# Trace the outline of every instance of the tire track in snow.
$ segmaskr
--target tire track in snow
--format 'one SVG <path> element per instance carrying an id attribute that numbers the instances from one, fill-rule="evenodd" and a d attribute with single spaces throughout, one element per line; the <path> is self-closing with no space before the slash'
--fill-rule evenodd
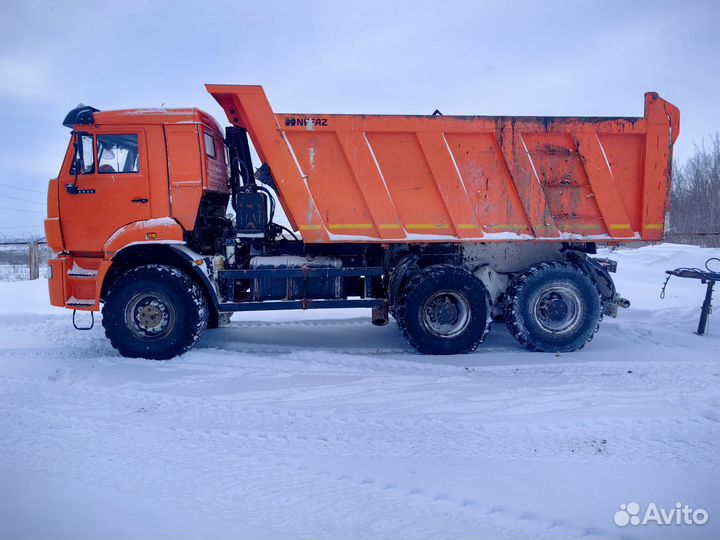
<path id="1" fill-rule="evenodd" d="M 160 500 L 258 526 L 267 526 L 269 510 L 274 527 L 304 536 L 337 537 L 349 529 L 363 538 L 388 535 L 427 536 L 430 531 L 443 530 L 443 536 L 461 537 L 473 530 L 485 530 L 505 537 L 546 529 L 550 535 L 581 536 L 596 532 L 557 518 L 547 518 L 473 499 L 462 498 L 414 485 L 405 485 L 344 473 L 334 474 L 325 469 L 310 466 L 299 456 L 258 456 L 232 441 L 230 436 L 217 436 L 205 430 L 164 430 L 63 414 L 27 410 L 7 423 L 1 445 L 4 465 L 84 481 L 88 470 L 93 471 L 93 483 L 146 496 L 151 494 Z M 47 427 L 48 413 L 54 422 L 48 443 L 44 444 L 26 440 L 26 430 L 37 432 Z M 136 475 L 133 471 L 159 471 L 163 473 Z M 135 445 L 137 440 L 147 441 L 140 450 Z"/>
<path id="2" fill-rule="evenodd" d="M 474 456 L 481 452 L 484 458 L 509 458 L 504 450 L 492 452 L 486 450 L 504 436 L 513 448 L 511 459 L 551 460 L 564 463 L 573 460 L 583 462 L 590 456 L 604 462 L 642 463 L 649 461 L 672 464 L 691 463 L 716 467 L 720 462 L 716 456 L 714 442 L 693 439 L 704 426 L 704 422 L 683 422 L 678 419 L 651 422 L 639 421 L 589 423 L 584 421 L 519 426 L 492 426 L 469 433 L 453 425 L 445 426 L 438 424 L 433 431 L 426 427 L 417 432 L 408 431 L 399 421 L 392 426 L 369 425 L 362 433 L 344 431 L 335 424 L 312 425 L 309 431 L 297 426 L 292 431 L 280 426 L 273 429 L 266 428 L 263 422 L 256 426 L 228 426 L 216 428 L 199 428 L 177 427 L 158 421 L 152 415 L 128 423 L 114 422 L 115 429 L 166 431 L 192 438 L 232 440 L 242 444 L 245 451 L 254 454 L 277 453 L 286 456 L 322 455 L 348 457 L 363 455 L 369 450 L 385 457 L 427 457 L 448 455 Z M 106 421 L 69 411 L 66 403 L 57 411 L 27 406 L 6 404 L 1 408 L 8 412 L 43 417 L 55 423 L 71 419 L 79 425 L 85 424 L 110 425 Z M 628 428 L 628 433 L 613 436 L 598 430 L 609 428 Z M 92 413 L 116 418 L 118 410 L 96 410 Z M 611 452 L 623 459 L 608 458 L 608 441 Z M 661 438 L 654 434 L 659 428 L 664 434 Z M 200 425 L 212 424 L 206 417 Z M 660 455 L 667 456 L 665 460 L 657 460 Z M 473 436 L 472 442 L 467 440 L 468 434 Z M 135 411 L 147 411 L 143 406 Z M 362 451 L 357 450 L 360 442 Z"/>
<path id="3" fill-rule="evenodd" d="M 46 381 L 33 378 L 6 376 L 0 376 L 0 387 L 6 396 L 19 387 L 23 387 L 37 397 L 44 391 L 51 400 L 64 393 L 68 397 L 74 398 L 80 393 L 96 397 L 101 400 L 112 397 L 134 403 L 141 400 L 166 404 L 192 410 L 204 409 L 213 414 L 223 411 L 232 415 L 240 413 L 250 413 L 262 416 L 283 417 L 293 420 L 322 421 L 336 420 L 342 423 L 352 423 L 364 425 L 371 423 L 383 426 L 423 427 L 436 424 L 459 426 L 458 429 L 469 429 L 476 424 L 465 421 L 451 421 L 428 418 L 423 415 L 404 422 L 408 414 L 393 417 L 392 411 L 384 412 L 382 416 L 374 418 L 356 413 L 336 413 L 291 407 L 274 407 L 258 404 L 238 404 L 232 400 L 209 397 L 182 396 L 143 389 L 131 389 L 93 385 L 86 382 L 66 384 L 52 376 Z M 585 425 L 617 425 L 628 426 L 638 424 L 653 426 L 668 422 L 681 423 L 688 417 L 660 418 L 634 417 L 624 416 L 616 418 L 592 418 L 577 420 L 563 418 L 552 422 L 524 422 L 520 419 L 505 420 L 501 423 L 493 419 L 485 424 L 472 429 L 481 431 L 489 429 L 488 425 L 505 426 L 537 426 L 547 431 L 549 426 L 558 426 L 562 429 L 581 423 Z M 557 389 L 540 392 L 540 400 L 533 399 L 530 405 L 535 408 L 540 401 L 575 403 L 579 396 L 558 395 Z M 714 418 L 689 419 L 692 424 L 703 423 L 718 423 Z M 645 397 L 655 397 L 660 393 L 665 396 L 666 391 L 648 391 Z M 642 396 L 641 392 L 633 390 L 617 395 Z M 487 401 L 505 403 L 508 399 L 494 400 L 489 397 Z M 513 394 L 512 399 L 517 402 L 520 396 Z"/>
<path id="4" fill-rule="evenodd" d="M 720 463 L 713 450 L 712 440 L 717 439 L 719 424 L 701 417 L 564 419 L 555 421 L 531 422 L 518 420 L 501 422 L 472 422 L 401 416 L 378 418 L 365 418 L 357 415 L 244 405 L 239 407 L 212 399 L 179 397 L 144 391 L 128 391 L 81 385 L 58 388 L 56 384 L 17 379 L 0 381 L 6 408 L 23 407 L 12 400 L 13 390 L 23 386 L 17 401 L 24 395 L 32 394 L 34 404 L 41 402 L 50 403 L 50 409 L 27 404 L 25 410 L 43 411 L 53 415 L 53 404 L 62 403 L 62 415 L 73 414 L 79 418 L 101 415 L 113 418 L 120 414 L 147 413 L 133 416 L 143 421 L 136 426 L 164 428 L 171 422 L 190 432 L 213 432 L 222 436 L 257 437 L 264 442 L 256 450 L 265 451 L 272 440 L 275 450 L 303 454 L 310 452 L 349 455 L 356 454 L 356 442 L 363 441 L 362 448 L 370 448 L 384 455 L 443 455 L 447 453 L 473 455 L 480 451 L 489 456 L 488 448 L 499 448 L 490 441 L 505 437 L 512 443 L 515 457 L 554 459 L 562 460 L 596 454 L 598 459 L 614 461 L 642 461 L 643 457 L 663 453 L 668 448 L 674 451 L 666 458 L 670 462 L 694 462 L 713 465 Z M 187 428 L 187 424 L 213 427 L 197 429 Z M 505 451 L 497 451 L 496 457 L 505 457 Z M 666 434 L 661 439 L 654 435 L 659 432 Z"/>
<path id="5" fill-rule="evenodd" d="M 176 362 L 182 366 L 235 369 L 246 366 L 259 367 L 269 367 L 273 366 L 290 367 L 303 371 L 318 366 L 331 369 L 346 368 L 356 372 L 368 373 L 426 375 L 459 375 L 465 377 L 481 377 L 489 374 L 513 372 L 526 374 L 533 372 L 540 376 L 555 375 L 559 372 L 581 369 L 588 375 L 605 376 L 608 370 L 626 373 L 629 366 L 635 369 L 665 367 L 675 370 L 697 368 L 709 369 L 707 362 L 687 360 L 672 362 L 644 362 L 609 360 L 592 360 L 578 364 L 571 361 L 556 361 L 556 356 L 549 353 L 531 353 L 538 358 L 534 363 L 482 365 L 483 355 L 487 353 L 489 359 L 492 353 L 528 354 L 522 351 L 500 347 L 487 349 L 453 359 L 458 363 L 440 363 L 448 357 L 422 356 L 408 350 L 393 352 L 383 348 L 354 350 L 314 347 L 262 347 L 238 343 L 210 348 L 201 347 L 169 362 Z M 270 364 L 265 358 L 256 358 L 255 355 L 276 355 Z M 206 359 L 204 353 L 211 353 L 212 359 Z"/>

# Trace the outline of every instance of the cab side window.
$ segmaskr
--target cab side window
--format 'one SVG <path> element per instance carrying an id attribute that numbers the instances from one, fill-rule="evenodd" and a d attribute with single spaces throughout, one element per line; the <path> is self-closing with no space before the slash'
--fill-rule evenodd
<path id="1" fill-rule="evenodd" d="M 216 160 L 217 156 L 215 145 L 215 141 L 212 135 L 206 132 L 203 132 L 204 136 L 204 139 L 206 155 Z"/>
<path id="2" fill-rule="evenodd" d="M 97 135 L 98 155 L 98 171 L 100 174 L 139 173 L 138 134 L 119 134 L 117 135 Z"/>
<path id="3" fill-rule="evenodd" d="M 92 135 L 84 133 L 79 134 L 79 142 L 76 154 L 75 159 L 72 163 L 69 171 L 71 175 L 80 174 L 91 174 L 95 172 L 95 165 L 94 161 L 95 157 L 93 143 L 93 139 Z M 77 172 L 75 167 L 79 165 L 79 169 Z"/>

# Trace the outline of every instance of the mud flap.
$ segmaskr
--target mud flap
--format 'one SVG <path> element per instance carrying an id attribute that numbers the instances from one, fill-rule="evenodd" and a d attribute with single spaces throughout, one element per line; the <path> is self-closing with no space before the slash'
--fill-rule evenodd
<path id="1" fill-rule="evenodd" d="M 576 265 L 589 275 L 595 283 L 601 295 L 602 301 L 602 311 L 604 315 L 616 318 L 618 314 L 618 307 L 626 308 L 630 306 L 630 301 L 618 295 L 613 281 L 609 272 L 615 272 L 617 267 L 617 262 L 607 259 L 596 259 L 589 257 L 584 253 L 572 250 L 568 250 L 562 254 L 565 260 Z"/>

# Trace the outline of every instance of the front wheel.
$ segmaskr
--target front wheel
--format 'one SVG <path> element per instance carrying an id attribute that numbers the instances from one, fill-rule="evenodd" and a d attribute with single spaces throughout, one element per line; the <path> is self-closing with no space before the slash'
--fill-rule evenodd
<path id="1" fill-rule="evenodd" d="M 419 352 L 425 354 L 459 354 L 473 351 L 484 339 L 489 329 L 490 319 L 489 315 L 490 309 L 489 296 L 485 287 L 479 279 L 466 270 L 448 265 L 438 265 L 426 268 L 411 278 L 403 288 L 396 305 L 396 318 L 401 331 L 408 343 Z"/>
<path id="2" fill-rule="evenodd" d="M 504 311 L 505 322 L 511 334 L 528 350 L 550 352 L 568 352 L 580 349 L 593 338 L 598 329 L 602 316 L 602 305 L 599 293 L 594 283 L 588 275 L 574 265 L 553 262 L 536 264 L 514 278 L 507 290 Z"/>
<path id="3" fill-rule="evenodd" d="M 183 272 L 173 267 L 162 265 L 147 265 L 129 270 L 112 285 L 104 303 L 102 324 L 111 343 L 123 356 L 162 360 L 171 358 L 183 353 L 193 346 L 208 323 L 208 310 L 205 298 L 200 288 Z"/>

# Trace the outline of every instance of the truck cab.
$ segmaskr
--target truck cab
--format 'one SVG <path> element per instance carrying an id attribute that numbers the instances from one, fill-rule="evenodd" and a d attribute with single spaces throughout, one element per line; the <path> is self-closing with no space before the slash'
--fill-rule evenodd
<path id="1" fill-rule="evenodd" d="M 216 121 L 199 109 L 136 109 L 102 112 L 86 107 L 80 107 L 67 114 L 64 125 L 72 130 L 68 146 L 58 177 L 49 182 L 48 217 L 45 222 L 48 245 L 58 256 L 50 261 L 54 278 L 51 282 L 51 302 L 55 305 L 87 310 L 97 309 L 101 298 L 100 281 L 87 279 L 90 274 L 104 276 L 116 254 L 129 246 L 145 243 L 200 244 L 208 239 L 192 237 L 191 232 L 201 227 L 207 236 L 214 230 L 207 222 L 217 218 L 222 226 L 229 197 L 227 156 L 222 133 Z M 197 245 L 201 252 L 211 250 L 208 245 Z"/>

